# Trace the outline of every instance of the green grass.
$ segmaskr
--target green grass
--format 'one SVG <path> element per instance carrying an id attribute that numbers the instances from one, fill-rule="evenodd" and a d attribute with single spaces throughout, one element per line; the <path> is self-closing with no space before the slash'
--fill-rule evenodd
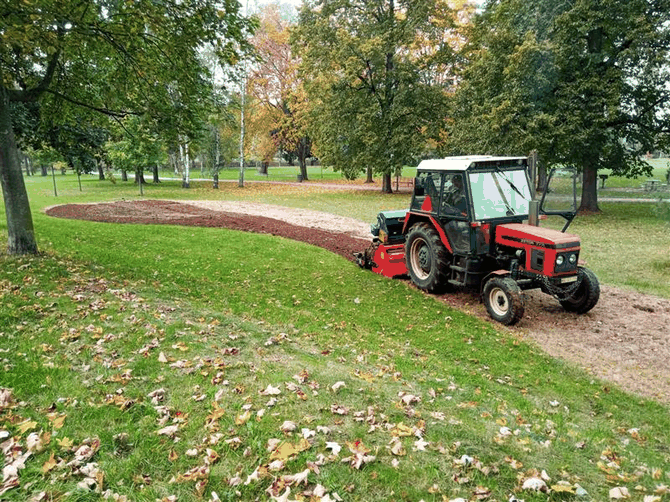
<path id="1" fill-rule="evenodd" d="M 600 203 L 602 213 L 597 215 L 577 216 L 567 232 L 578 234 L 582 241 L 582 250 L 580 258 L 585 259 L 588 267 L 595 271 L 601 282 L 626 288 L 631 288 L 649 294 L 670 298 L 670 221 L 659 216 L 656 204 L 648 203 Z M 560 229 L 564 223 L 564 219 L 559 221 L 549 221 L 547 225 Z"/>
<path id="2" fill-rule="evenodd" d="M 0 496 L 1 500 L 24 501 L 44 491 L 48 500 L 101 500 L 101 494 L 77 487 L 85 477 L 73 454 L 88 438 L 100 447 L 87 462 L 96 462 L 104 489 L 136 501 L 155 501 L 175 494 L 179 501 L 210 500 L 212 490 L 223 500 L 268 500 L 267 488 L 283 493 L 284 476 L 309 470 L 307 486 L 291 487 L 291 497 L 318 484 L 347 500 L 473 500 L 490 491 L 489 500 L 571 500 L 577 497 L 554 489 L 550 496 L 520 490 L 523 480 L 544 471 L 550 476 L 549 486 L 583 486 L 594 500 L 607 500 L 610 487 L 626 486 L 636 501 L 670 483 L 670 418 L 668 407 L 623 393 L 573 367 L 550 358 L 507 331 L 455 311 L 403 284 L 358 269 L 348 261 L 312 246 L 273 237 L 206 228 L 119 225 L 46 218 L 40 208 L 57 203 L 138 198 L 135 186 L 86 180 L 82 193 L 72 176 L 59 177 L 59 198 L 49 191 L 49 180 L 30 178 L 28 183 L 42 256 L 21 258 L 0 255 L 0 361 L 0 387 L 12 389 L 13 402 L 0 410 L 0 425 L 24 453 L 30 433 L 42 438 L 43 448 L 28 458 L 19 474 L 21 485 Z M 333 192 L 287 187 L 227 187 L 215 192 L 205 184 L 183 191 L 175 181 L 146 187 L 146 197 L 240 199 L 325 210 L 370 221 L 379 209 L 407 207 L 407 195 L 383 196 L 375 192 Z M 600 275 L 622 256 L 621 245 L 603 238 L 610 232 L 634 249 L 642 233 L 658 232 L 654 246 L 663 245 L 663 223 L 653 219 L 651 205 L 603 206 L 609 217 L 577 219 L 574 230 L 583 234 L 590 264 Z M 266 470 L 272 460 L 267 441 L 274 438 L 296 447 L 278 472 Z M 208 448 L 214 452 L 205 487 L 182 478 L 193 469 L 204 466 Z M 358 444 L 376 458 L 356 468 L 343 461 Z M 647 258 L 631 253 L 630 260 L 643 271 L 654 266 Z M 274 406 L 268 407 L 267 385 L 281 389 Z M 148 394 L 164 388 L 163 399 L 154 405 Z M 176 425 L 178 441 L 158 431 Z M 618 257 L 603 265 L 596 262 L 607 253 Z M 285 421 L 295 422 L 296 431 L 281 431 Z M 336 457 L 325 443 L 343 447 Z M 460 462 L 465 454 L 474 460 L 465 466 Z M 346 385 L 335 392 L 331 387 L 342 380 Z"/>
<path id="3" fill-rule="evenodd" d="M 300 169 L 297 163 L 293 166 L 282 164 L 281 166 L 275 165 L 269 167 L 267 176 L 259 174 L 258 169 L 249 167 L 245 168 L 244 179 L 250 181 L 275 181 L 296 182 Z M 332 167 L 316 165 L 318 166 L 312 166 L 307 164 L 308 180 L 315 182 L 343 182 L 342 173 L 333 171 Z M 237 181 L 239 178 L 239 168 L 226 168 L 219 171 L 219 180 L 233 180 Z M 211 179 L 211 173 L 208 171 L 192 170 L 189 175 L 193 179 Z M 404 166 L 402 174 L 402 177 L 414 177 L 416 174 L 416 167 Z M 172 171 L 165 170 L 160 170 L 158 175 L 162 178 L 171 178 L 180 177 Z M 151 180 L 151 173 L 145 173 L 145 179 Z M 364 176 L 362 172 L 361 178 Z"/>
<path id="4" fill-rule="evenodd" d="M 637 198 L 670 199 L 670 191 L 667 187 L 667 172 L 670 167 L 670 160 L 666 158 L 646 160 L 652 167 L 652 173 L 648 176 L 641 176 L 634 178 L 628 178 L 621 176 L 613 176 L 609 170 L 598 171 L 600 175 L 609 175 L 605 182 L 605 189 L 600 190 L 599 195 L 602 198 L 606 197 L 625 198 Z M 660 190 L 649 192 L 644 189 L 645 182 L 652 179 L 657 180 L 666 186 L 665 190 Z M 599 187 L 601 182 L 599 179 Z"/>

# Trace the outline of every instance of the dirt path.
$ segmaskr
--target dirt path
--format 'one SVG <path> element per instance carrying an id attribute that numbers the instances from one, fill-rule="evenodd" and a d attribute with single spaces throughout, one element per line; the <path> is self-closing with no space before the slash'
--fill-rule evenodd
<path id="1" fill-rule="evenodd" d="M 595 376 L 610 381 L 626 390 L 670 404 L 670 301 L 624 289 L 603 285 L 599 303 L 590 313 L 580 316 L 564 312 L 556 300 L 540 293 L 527 293 L 526 317 L 512 331 L 542 347 L 548 354 L 580 365 Z M 120 223 L 153 224 L 170 224 L 227 228 L 276 235 L 317 245 L 352 260 L 354 252 L 363 250 L 369 242 L 369 225 L 357 220 L 315 211 L 244 202 L 204 201 L 148 201 L 58 206 L 47 209 L 47 214 L 58 217 Z M 489 320 L 484 308 L 477 296 L 466 292 L 438 297 L 451 306 Z"/>

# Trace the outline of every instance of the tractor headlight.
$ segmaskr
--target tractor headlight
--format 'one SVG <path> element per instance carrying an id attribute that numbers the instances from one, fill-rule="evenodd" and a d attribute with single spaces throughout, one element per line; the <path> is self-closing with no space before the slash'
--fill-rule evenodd
<path id="1" fill-rule="evenodd" d="M 574 265 L 577 261 L 577 255 L 574 253 L 570 255 L 568 259 L 570 263 Z"/>
<path id="2" fill-rule="evenodd" d="M 563 255 L 558 255 L 556 259 L 556 265 L 560 267 L 561 266 L 562 266 L 565 260 L 565 259 Z"/>

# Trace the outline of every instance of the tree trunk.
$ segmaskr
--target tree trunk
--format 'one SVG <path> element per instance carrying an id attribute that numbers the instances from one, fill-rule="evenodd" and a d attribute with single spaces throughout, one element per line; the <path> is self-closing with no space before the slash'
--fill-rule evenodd
<path id="1" fill-rule="evenodd" d="M 137 168 L 135 172 L 135 184 L 141 183 L 142 185 L 146 184 L 146 182 L 143 174 L 143 170 Z"/>
<path id="2" fill-rule="evenodd" d="M 127 182 L 128 180 L 128 175 L 126 169 L 122 170 L 121 177 L 122 181 Z"/>
<path id="3" fill-rule="evenodd" d="M 189 146 L 187 142 L 183 146 L 183 150 L 180 146 L 180 152 L 182 152 L 183 158 L 183 163 L 184 169 L 182 183 L 182 188 L 190 188 L 190 165 Z"/>
<path id="4" fill-rule="evenodd" d="M 220 167 L 221 156 L 220 139 L 220 133 L 217 125 L 215 131 L 215 156 L 213 172 L 216 177 L 217 184 L 216 188 L 218 188 L 218 174 Z"/>
<path id="5" fill-rule="evenodd" d="M 48 176 L 48 166 L 44 165 L 42 165 L 40 166 L 41 172 L 41 176 L 45 177 Z"/>
<path id="6" fill-rule="evenodd" d="M 158 164 L 154 165 L 152 169 L 153 177 L 153 183 L 157 184 L 160 183 L 159 175 Z"/>
<path id="7" fill-rule="evenodd" d="M 105 180 L 105 176 L 103 167 L 101 163 L 98 163 L 98 167 L 97 165 L 99 176 L 99 180 L 101 181 Z"/>
<path id="8" fill-rule="evenodd" d="M 597 167 L 592 163 L 583 167 L 583 181 L 581 203 L 579 210 L 580 213 L 597 213 L 601 212 L 598 206 L 597 197 Z"/>
<path id="9" fill-rule="evenodd" d="M 368 166 L 366 170 L 367 175 L 365 183 L 374 183 L 373 174 L 373 170 L 371 166 Z"/>
<path id="10" fill-rule="evenodd" d="M 393 193 L 392 184 L 392 180 L 391 173 L 384 173 L 382 177 L 382 192 L 385 193 Z"/>
<path id="11" fill-rule="evenodd" d="M 0 182 L 2 189 L 6 214 L 8 238 L 8 253 L 12 255 L 37 254 L 38 250 L 35 237 L 33 224 L 29 201 L 18 157 L 18 153 L 12 126 L 11 111 L 9 100 L 4 87 L 0 86 Z"/>
<path id="12" fill-rule="evenodd" d="M 299 162 L 301 175 L 303 180 L 308 180 L 307 166 L 306 163 L 307 158 L 311 153 L 311 140 L 308 136 L 304 136 L 300 138 L 297 147 L 297 155 Z"/>
<path id="13" fill-rule="evenodd" d="M 258 174 L 263 175 L 268 175 L 269 162 L 265 161 L 263 161 L 262 160 L 260 169 L 258 170 Z"/>
<path id="14" fill-rule="evenodd" d="M 180 173 L 179 162 L 178 157 L 179 159 L 179 154 L 177 150 L 173 150 L 169 153 L 168 154 L 169 162 L 173 169 L 174 174 L 177 175 Z"/>
<path id="15" fill-rule="evenodd" d="M 306 158 L 303 156 L 299 157 L 300 171 L 302 178 L 303 182 L 304 181 L 308 180 L 308 176 L 306 162 Z"/>
<path id="16" fill-rule="evenodd" d="M 219 177 L 217 172 L 213 177 L 213 189 L 219 189 Z"/>
<path id="17" fill-rule="evenodd" d="M 19 152 L 20 158 L 20 164 L 22 164 L 25 168 L 25 172 L 26 176 L 31 176 L 30 161 L 29 157 L 20 153 Z"/>

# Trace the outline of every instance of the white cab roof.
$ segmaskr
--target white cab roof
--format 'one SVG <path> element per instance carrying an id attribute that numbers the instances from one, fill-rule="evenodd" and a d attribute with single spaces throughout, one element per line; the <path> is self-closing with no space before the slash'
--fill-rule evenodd
<path id="1" fill-rule="evenodd" d="M 441 159 L 429 159 L 421 161 L 417 168 L 419 170 L 437 170 L 460 171 L 465 171 L 475 163 L 483 161 L 487 162 L 496 161 L 504 161 L 517 160 L 521 161 L 526 160 L 526 157 L 511 157 L 493 156 L 482 155 L 478 156 L 467 156 L 449 157 Z"/>

